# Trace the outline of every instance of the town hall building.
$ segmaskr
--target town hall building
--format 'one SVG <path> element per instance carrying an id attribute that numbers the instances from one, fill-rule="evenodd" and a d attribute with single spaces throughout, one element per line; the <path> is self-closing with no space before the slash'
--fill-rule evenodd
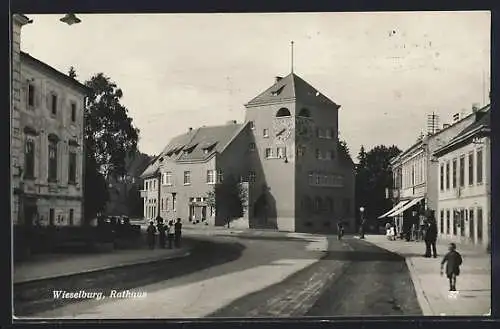
<path id="1" fill-rule="evenodd" d="M 225 125 L 190 129 L 185 134 L 175 137 L 151 163 L 142 175 L 145 181 L 142 193 L 144 200 L 144 218 L 153 219 L 158 215 L 167 220 L 180 218 L 184 221 L 206 222 L 215 225 L 224 225 L 226 216 L 224 206 L 210 207 L 207 198 L 214 185 L 219 184 L 230 177 L 242 183 L 246 191 L 247 200 L 243 218 L 239 221 L 250 227 L 267 227 L 285 231 L 306 232 L 334 232 L 339 221 L 346 223 L 346 230 L 354 230 L 355 223 L 354 198 L 354 165 L 349 155 L 339 148 L 338 135 L 338 112 L 341 107 L 294 73 L 284 77 L 277 77 L 271 86 L 245 105 L 245 119 L 243 123 L 232 121 Z M 217 203 L 223 204 L 224 200 L 218 198 Z"/>

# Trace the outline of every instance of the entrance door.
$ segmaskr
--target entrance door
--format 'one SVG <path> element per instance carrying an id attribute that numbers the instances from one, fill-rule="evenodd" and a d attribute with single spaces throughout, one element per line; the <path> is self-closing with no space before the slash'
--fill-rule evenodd
<path id="1" fill-rule="evenodd" d="M 194 218 L 194 207 L 195 206 L 191 205 L 189 207 L 189 222 L 192 222 Z"/>
<path id="2" fill-rule="evenodd" d="M 202 208 L 202 219 L 200 220 L 205 221 L 206 221 L 206 218 L 207 208 L 208 207 L 204 206 Z"/>
<path id="3" fill-rule="evenodd" d="M 24 211 L 23 209 L 24 215 L 24 224 L 27 226 L 33 226 L 36 213 L 37 213 L 37 209 L 36 206 L 29 202 L 25 202 L 27 203 L 24 206 Z"/>

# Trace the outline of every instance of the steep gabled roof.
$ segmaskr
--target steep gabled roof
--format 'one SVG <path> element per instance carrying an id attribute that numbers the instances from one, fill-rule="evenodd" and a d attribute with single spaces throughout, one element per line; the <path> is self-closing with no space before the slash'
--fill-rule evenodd
<path id="1" fill-rule="evenodd" d="M 156 173 L 163 161 L 172 162 L 204 161 L 211 157 L 216 152 L 222 153 L 227 145 L 237 136 L 245 125 L 232 123 L 227 125 L 215 126 L 206 126 L 197 128 L 178 136 L 174 137 L 167 145 L 164 149 L 148 166 L 141 176 L 142 177 L 152 176 Z"/>
<path id="2" fill-rule="evenodd" d="M 317 104 L 322 105 L 330 105 L 337 108 L 341 107 L 320 92 L 307 82 L 293 72 L 285 77 L 278 80 L 270 87 L 247 103 L 246 107 L 256 106 L 266 104 L 296 100 L 311 105 Z"/>

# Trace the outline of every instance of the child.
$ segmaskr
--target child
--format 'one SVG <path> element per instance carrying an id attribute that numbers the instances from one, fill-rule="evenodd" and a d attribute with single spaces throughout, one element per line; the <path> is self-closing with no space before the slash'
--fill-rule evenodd
<path id="1" fill-rule="evenodd" d="M 456 243 L 450 243 L 449 247 L 449 251 L 444 257 L 441 263 L 441 275 L 443 275 L 443 267 L 446 262 L 446 274 L 449 280 L 450 287 L 449 291 L 456 291 L 456 278 L 460 273 L 460 266 L 462 263 L 462 258 L 460 254 L 456 250 Z"/>

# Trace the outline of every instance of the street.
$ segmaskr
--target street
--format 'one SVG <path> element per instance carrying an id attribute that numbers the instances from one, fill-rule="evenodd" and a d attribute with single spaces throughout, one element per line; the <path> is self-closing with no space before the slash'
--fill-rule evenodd
<path id="1" fill-rule="evenodd" d="M 15 313 L 17 317 L 52 318 L 125 318 L 158 318 L 221 317 L 351 316 L 356 315 L 422 315 L 410 277 L 403 258 L 353 237 L 346 237 L 341 242 L 334 237 L 304 236 L 274 232 L 265 232 L 261 234 L 249 233 L 232 234 L 228 233 L 207 235 L 191 233 L 193 245 L 192 255 L 182 259 L 162 261 L 120 269 L 106 271 L 99 274 L 83 274 L 77 277 L 36 282 L 15 286 Z M 107 295 L 112 290 L 122 291 L 127 289 L 147 293 L 147 297 L 139 299 L 67 300 L 53 298 L 53 290 L 78 291 L 100 291 Z"/>

